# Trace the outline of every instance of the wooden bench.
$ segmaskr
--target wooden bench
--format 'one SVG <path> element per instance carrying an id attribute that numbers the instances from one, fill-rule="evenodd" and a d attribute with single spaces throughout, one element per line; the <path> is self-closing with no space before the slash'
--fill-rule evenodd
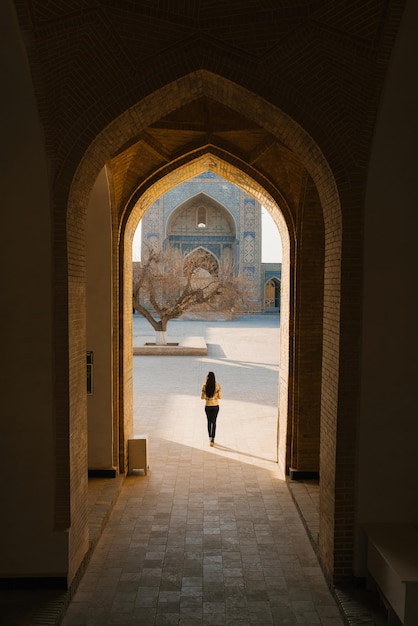
<path id="1" fill-rule="evenodd" d="M 412 524 L 384 523 L 364 525 L 363 529 L 367 537 L 367 568 L 370 575 L 376 584 L 383 598 L 389 606 L 389 624 L 393 624 L 397 621 L 393 616 L 393 611 L 404 626 L 418 626 L 418 527 Z"/>

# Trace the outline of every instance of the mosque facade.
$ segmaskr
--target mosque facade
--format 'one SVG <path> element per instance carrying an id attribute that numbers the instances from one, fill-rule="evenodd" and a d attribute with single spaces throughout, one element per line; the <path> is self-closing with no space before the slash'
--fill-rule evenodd
<path id="1" fill-rule="evenodd" d="M 252 299 L 249 307 L 251 313 L 270 312 L 280 312 L 281 263 L 262 263 L 262 242 L 261 205 L 256 199 L 237 186 L 212 172 L 207 171 L 173 188 L 154 202 L 142 219 L 142 255 L 148 247 L 164 248 L 168 246 L 179 249 L 185 257 L 202 250 L 211 255 L 218 267 L 222 262 L 230 263 L 237 275 L 245 276 L 252 284 Z"/>

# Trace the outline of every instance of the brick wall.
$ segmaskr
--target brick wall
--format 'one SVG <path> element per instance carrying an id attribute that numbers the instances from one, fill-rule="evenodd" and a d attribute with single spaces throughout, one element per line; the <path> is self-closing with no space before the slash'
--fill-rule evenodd
<path id="1" fill-rule="evenodd" d="M 108 165 L 114 215 L 114 261 L 115 402 L 119 423 L 129 425 L 129 354 L 119 341 L 129 323 L 122 307 L 119 251 L 129 214 L 139 202 L 139 212 L 178 181 L 202 171 L 202 159 L 208 159 L 205 166 L 251 193 L 261 202 L 271 200 L 282 212 L 289 235 L 289 292 L 284 291 L 284 302 L 289 295 L 290 327 L 309 340 L 309 328 L 318 338 L 319 320 L 298 309 L 293 286 L 302 288 L 302 300 L 311 298 L 305 259 L 320 247 L 323 253 L 324 280 L 313 277 L 324 303 L 320 410 L 321 486 L 320 554 L 329 579 L 348 578 L 351 569 L 353 509 L 355 423 L 357 412 L 361 294 L 361 250 L 362 210 L 367 161 L 383 81 L 405 0 L 365 2 L 355 13 L 344 0 L 307 6 L 275 7 L 269 11 L 255 11 L 252 3 L 222 5 L 222 16 L 211 2 L 178 4 L 170 9 L 133 3 L 124 11 L 84 4 L 75 12 L 64 3 L 45 3 L 40 0 L 14 2 L 26 47 L 42 125 L 54 199 L 55 338 L 57 430 L 56 525 L 63 528 L 68 522 L 71 508 L 74 539 L 77 548 L 77 523 L 84 525 L 83 495 L 82 462 L 76 464 L 74 438 L 83 441 L 84 350 L 83 339 L 83 226 L 88 194 L 101 167 Z M 307 174 L 313 182 L 320 202 L 309 204 L 309 222 L 318 235 L 323 223 L 324 247 L 313 236 L 307 248 L 298 239 L 300 196 Z M 307 375 L 301 369 L 311 349 L 307 340 L 301 353 L 289 352 L 290 371 L 298 375 L 283 386 L 280 411 L 286 387 L 297 400 L 300 414 L 307 397 Z M 125 427 L 114 427 L 122 437 L 119 450 L 123 467 Z M 69 489 L 75 506 L 68 506 Z"/>

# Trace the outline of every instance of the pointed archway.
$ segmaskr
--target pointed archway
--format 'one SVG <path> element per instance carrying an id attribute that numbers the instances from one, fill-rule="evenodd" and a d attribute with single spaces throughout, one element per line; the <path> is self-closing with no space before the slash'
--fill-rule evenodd
<path id="1" fill-rule="evenodd" d="M 279 311 L 280 309 L 281 279 L 275 276 L 269 278 L 264 287 L 264 311 Z"/>
<path id="2" fill-rule="evenodd" d="M 292 429 L 286 423 L 279 428 L 288 434 L 280 440 L 279 461 L 284 470 L 308 457 L 303 436 L 296 438 L 295 433 L 303 434 L 304 412 L 313 388 L 318 412 L 316 432 L 321 419 L 324 445 L 321 450 L 321 519 L 323 523 L 320 544 L 325 570 L 331 578 L 334 570 L 336 447 L 338 392 L 340 270 L 341 252 L 341 217 L 337 188 L 329 167 L 320 150 L 300 126 L 275 107 L 219 76 L 199 70 L 176 82 L 174 100 L 170 97 L 174 86 L 169 84 L 147 98 L 110 124 L 90 146 L 78 168 L 71 187 L 67 214 L 69 285 L 69 376 L 73 397 L 77 396 L 85 360 L 78 338 L 84 327 L 79 312 L 84 297 L 78 286 L 84 245 L 82 224 L 87 207 L 86 199 L 101 166 L 107 164 L 112 210 L 113 282 L 113 320 L 114 384 L 113 402 L 115 421 L 123 416 L 118 425 L 118 447 L 119 471 L 124 471 L 126 464 L 126 443 L 132 428 L 132 357 L 130 349 L 131 323 L 131 292 L 126 287 L 130 282 L 131 260 L 129 250 L 135 228 L 142 214 L 155 198 L 180 181 L 205 169 L 212 169 L 254 196 L 271 213 L 284 243 L 282 287 L 282 326 L 288 329 L 288 337 L 282 343 L 280 382 L 280 417 L 291 415 Z M 179 101 L 192 103 L 197 98 L 214 99 L 238 114 L 258 124 L 275 141 L 287 149 L 279 156 L 290 154 L 299 170 L 297 179 L 306 211 L 295 212 L 280 190 L 280 182 L 256 161 L 251 162 L 242 160 L 242 151 L 226 150 L 213 139 L 209 144 L 205 136 L 201 147 L 176 149 L 176 157 L 168 163 L 152 169 L 145 177 L 121 175 L 120 163 L 130 163 L 123 155 L 126 148 L 133 156 L 132 137 L 175 109 Z M 319 262 L 311 280 L 301 247 L 302 235 L 317 249 Z M 319 288 L 320 297 L 314 300 L 319 306 L 308 321 L 299 303 L 307 302 Z M 77 337 L 71 333 L 73 314 L 77 316 Z M 314 384 L 306 376 L 307 371 L 314 372 Z M 311 336 L 320 350 L 309 345 Z"/>
<path id="3" fill-rule="evenodd" d="M 123 242 L 124 274 L 125 287 L 120 301 L 124 303 L 122 319 L 126 320 L 126 330 L 124 334 L 124 354 L 131 354 L 131 329 L 129 297 L 132 272 L 132 244 L 134 235 L 139 222 L 153 202 L 169 188 L 189 179 L 191 175 L 196 176 L 207 171 L 222 172 L 222 177 L 231 182 L 241 181 L 238 185 L 251 195 L 256 196 L 259 201 L 272 215 L 282 237 L 283 253 L 282 290 L 287 296 L 283 298 L 280 339 L 280 391 L 278 412 L 279 416 L 278 428 L 280 433 L 278 454 L 279 464 L 284 476 L 287 470 L 289 454 L 289 444 L 287 436 L 288 408 L 289 353 L 290 287 L 290 262 L 291 248 L 289 231 L 282 212 L 272 197 L 254 180 L 214 153 L 210 152 L 193 159 L 192 154 L 190 162 L 183 165 L 173 172 L 169 167 L 165 177 L 161 171 L 153 186 L 149 187 L 146 194 L 141 194 L 141 188 L 132 196 L 130 204 L 126 211 L 126 222 L 124 226 L 125 237 Z M 286 206 L 285 199 L 281 198 L 282 204 Z M 130 362 L 127 370 L 131 369 Z"/>

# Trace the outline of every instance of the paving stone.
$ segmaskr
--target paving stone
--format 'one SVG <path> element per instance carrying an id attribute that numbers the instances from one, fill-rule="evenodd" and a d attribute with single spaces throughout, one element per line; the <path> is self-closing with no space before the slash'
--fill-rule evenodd
<path id="1" fill-rule="evenodd" d="M 279 335 L 277 319 L 272 318 L 251 328 L 243 322 L 219 325 L 202 322 L 176 322 L 176 333 L 193 331 L 193 336 L 203 335 L 209 348 L 207 356 L 197 357 L 134 356 L 134 393 L 135 431 L 148 433 L 149 473 L 127 476 L 97 545 L 96 550 L 64 619 L 63 626 L 93 626 L 93 619 L 102 620 L 104 624 L 155 624 L 252 626 L 312 624 L 343 626 L 338 607 L 325 581 L 298 511 L 276 462 L 277 381 L 278 377 L 277 350 Z M 214 448 L 208 445 L 203 403 L 200 399 L 200 387 L 209 368 L 215 372 L 223 391 Z M 145 321 L 134 318 L 134 334 L 148 331 Z M 257 351 L 246 340 L 249 332 L 257 332 Z M 241 397 L 248 388 L 262 392 L 252 394 L 249 403 Z M 211 345 L 223 345 L 222 356 L 211 352 Z M 265 354 L 258 349 L 264 333 L 266 339 Z M 102 612 L 92 615 L 94 606 Z"/>

